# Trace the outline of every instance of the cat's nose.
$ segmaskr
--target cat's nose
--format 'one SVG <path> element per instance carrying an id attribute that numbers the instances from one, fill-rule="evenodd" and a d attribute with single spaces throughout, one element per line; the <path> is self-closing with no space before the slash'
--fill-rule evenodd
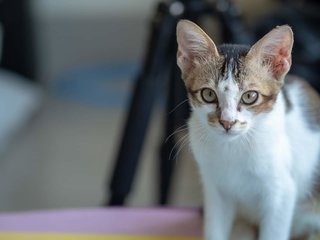
<path id="1" fill-rule="evenodd" d="M 219 120 L 219 122 L 226 131 L 229 131 L 233 125 L 234 125 L 236 121 L 231 121 Z"/>

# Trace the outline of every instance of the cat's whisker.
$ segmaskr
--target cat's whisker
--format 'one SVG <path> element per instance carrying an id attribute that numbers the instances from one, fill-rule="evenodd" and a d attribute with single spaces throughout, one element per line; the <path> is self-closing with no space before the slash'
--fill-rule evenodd
<path id="1" fill-rule="evenodd" d="M 258 131 L 254 129 L 251 130 L 253 131 L 249 131 L 247 135 L 245 135 L 246 140 L 248 144 L 248 145 L 252 151 L 254 148 L 254 146 L 253 146 L 255 142 L 254 140 L 255 138 L 255 133 Z"/>
<path id="2" fill-rule="evenodd" d="M 245 136 L 241 136 L 240 139 L 241 143 L 245 148 L 246 145 L 246 141 L 247 143 Z"/>
<path id="3" fill-rule="evenodd" d="M 245 134 L 240 137 L 242 145 L 244 145 L 244 147 L 249 147 L 250 149 L 254 149 L 254 147 L 252 146 L 254 143 L 255 142 L 251 139 L 254 139 L 254 130 L 250 131 L 250 130 L 246 133 L 248 134 Z"/>
<path id="4" fill-rule="evenodd" d="M 181 143 L 174 157 L 174 159 L 178 160 L 177 159 L 178 156 L 182 150 L 189 142 L 189 136 L 187 135 L 185 139 L 184 137 L 184 139 Z"/>
<path id="5" fill-rule="evenodd" d="M 178 149 L 173 159 L 177 159 L 177 157 L 185 146 L 186 146 L 189 141 L 189 134 L 187 131 L 186 134 L 179 139 L 177 141 L 173 147 L 170 153 L 169 158 L 170 160 L 174 150 L 177 148 L 179 148 Z M 182 131 L 187 130 L 187 127 L 186 126 L 189 124 L 185 124 L 177 129 L 179 131 L 176 133 L 184 132 Z M 202 132 L 203 130 L 203 126 L 200 125 L 196 127 L 198 132 Z M 207 141 L 207 136 L 208 135 L 204 134 L 201 136 L 205 138 L 205 141 Z M 180 129 L 184 127 L 186 127 L 186 128 L 182 129 Z"/>
<path id="6" fill-rule="evenodd" d="M 175 107 L 174 106 L 174 110 L 173 108 L 169 113 L 169 116 L 171 114 L 176 110 L 182 105 L 189 100 L 187 99 L 189 98 L 186 99 L 181 102 Z"/>
<path id="7" fill-rule="evenodd" d="M 187 134 L 186 135 L 180 138 L 175 144 L 170 152 L 169 156 L 169 160 L 171 160 L 171 157 L 173 152 L 176 148 L 181 142 L 186 141 L 184 140 L 190 136 Z"/>
<path id="8" fill-rule="evenodd" d="M 188 129 L 187 125 L 188 127 L 188 124 L 185 124 L 183 125 L 178 128 L 171 134 L 166 138 L 164 142 L 166 143 L 170 138 L 179 133 L 187 130 Z"/>

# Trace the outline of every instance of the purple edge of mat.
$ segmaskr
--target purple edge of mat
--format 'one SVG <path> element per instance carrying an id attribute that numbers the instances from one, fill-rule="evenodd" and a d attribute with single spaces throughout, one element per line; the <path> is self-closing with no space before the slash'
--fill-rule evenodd
<path id="1" fill-rule="evenodd" d="M 202 222 L 200 213 L 198 209 L 178 208 L 94 208 L 92 209 L 74 209 L 56 210 L 14 213 L 4 213 L 0 214 L 0 232 L 51 232 L 67 233 L 122 234 L 151 235 L 174 236 L 201 236 Z"/>

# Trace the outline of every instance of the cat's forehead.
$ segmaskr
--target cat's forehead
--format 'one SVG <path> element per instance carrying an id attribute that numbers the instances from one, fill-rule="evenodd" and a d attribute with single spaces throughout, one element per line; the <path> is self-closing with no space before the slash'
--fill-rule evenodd
<path id="1" fill-rule="evenodd" d="M 224 56 L 225 60 L 225 62 L 229 62 L 230 60 L 231 59 L 238 60 L 246 56 L 248 53 L 250 49 L 250 47 L 245 45 L 229 44 L 223 44 L 219 46 L 218 49 L 220 55 Z"/>
<path id="2" fill-rule="evenodd" d="M 186 81 L 190 84 L 188 87 L 193 90 L 196 90 L 204 86 L 210 86 L 214 88 L 218 88 L 218 85 L 231 76 L 236 82 L 241 89 L 245 72 L 245 62 L 244 60 L 250 48 L 248 46 L 240 45 L 228 44 L 224 44 L 218 47 L 219 54 L 219 58 L 210 58 L 209 55 L 207 60 L 202 64 L 200 68 L 196 69 L 190 77 L 189 81 Z"/>
<path id="3" fill-rule="evenodd" d="M 219 70 L 220 70 L 219 77 L 217 80 L 216 84 L 219 84 L 219 82 L 223 81 L 232 77 L 238 84 L 240 87 L 242 84 L 243 78 L 241 74 L 243 75 L 244 71 L 244 59 L 250 49 L 248 46 L 241 45 L 225 44 L 220 46 L 218 50 L 219 50 L 220 55 L 223 56 L 223 60 Z"/>

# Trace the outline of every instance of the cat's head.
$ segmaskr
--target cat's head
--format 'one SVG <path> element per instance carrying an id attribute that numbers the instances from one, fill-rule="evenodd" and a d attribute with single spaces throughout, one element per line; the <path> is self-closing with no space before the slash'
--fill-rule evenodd
<path id="1" fill-rule="evenodd" d="M 218 48 L 208 35 L 197 25 L 187 20 L 181 20 L 177 26 L 177 40 L 178 44 L 177 63 L 182 73 L 182 77 L 186 86 L 190 103 L 194 112 L 203 122 L 222 134 L 232 136 L 237 136 L 246 132 L 255 125 L 259 115 L 271 112 L 276 101 L 279 92 L 284 82 L 284 78 L 291 66 L 291 54 L 293 43 L 293 34 L 291 28 L 286 25 L 277 27 L 267 34 L 251 47 L 239 45 L 223 45 Z"/>

